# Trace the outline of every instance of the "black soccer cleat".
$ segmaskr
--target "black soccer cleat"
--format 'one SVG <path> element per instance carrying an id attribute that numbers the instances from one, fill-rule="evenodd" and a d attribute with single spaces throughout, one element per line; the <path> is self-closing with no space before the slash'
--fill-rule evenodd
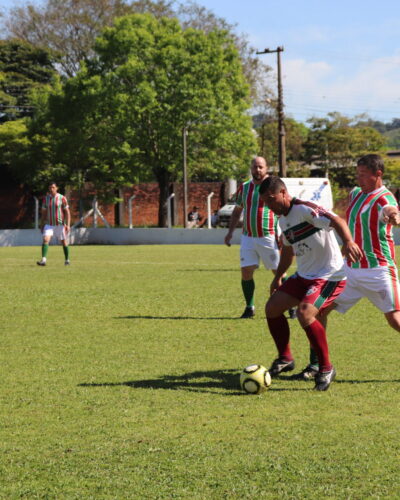
<path id="1" fill-rule="evenodd" d="M 37 261 L 37 265 L 40 266 L 46 266 L 46 261 Z"/>
<path id="2" fill-rule="evenodd" d="M 281 358 L 276 358 L 273 362 L 270 368 L 269 369 L 270 374 L 272 378 L 279 376 L 280 373 L 285 372 L 291 371 L 295 368 L 295 364 L 294 360 L 289 361 L 280 359 Z"/>
<path id="3" fill-rule="evenodd" d="M 336 371 L 334 367 L 329 371 L 327 372 L 318 372 L 318 373 L 315 378 L 316 383 L 314 389 L 315 390 L 322 391 L 326 391 L 335 378 L 336 376 Z"/>
<path id="4" fill-rule="evenodd" d="M 255 315 L 255 310 L 254 306 L 249 306 L 251 307 L 246 307 L 243 313 L 240 318 L 242 319 L 246 319 L 253 318 Z"/>
<path id="5" fill-rule="evenodd" d="M 295 308 L 290 308 L 288 311 L 289 318 L 292 319 L 296 319 L 297 317 L 297 309 Z"/>
<path id="6" fill-rule="evenodd" d="M 311 365 L 307 365 L 300 373 L 292 375 L 291 379 L 293 380 L 304 381 L 309 381 L 315 379 L 315 378 L 318 373 L 318 368 L 316 368 Z"/>

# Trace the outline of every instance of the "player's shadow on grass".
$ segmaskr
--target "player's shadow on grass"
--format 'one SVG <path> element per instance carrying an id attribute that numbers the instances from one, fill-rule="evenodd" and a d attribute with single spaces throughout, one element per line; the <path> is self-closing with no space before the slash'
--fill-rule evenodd
<path id="1" fill-rule="evenodd" d="M 118 316 L 113 319 L 140 319 L 163 320 L 236 320 L 241 318 L 235 317 L 204 317 L 182 316 L 164 316 L 142 315 L 128 315 L 126 316 Z"/>
<path id="2" fill-rule="evenodd" d="M 155 379 L 137 380 L 119 382 L 85 383 L 78 384 L 79 387 L 104 387 L 127 386 L 136 389 L 149 389 L 184 390 L 194 392 L 210 393 L 227 396 L 242 396 L 247 394 L 240 390 L 239 381 L 240 374 L 237 370 L 231 369 L 226 370 L 204 371 L 197 371 L 178 376 L 176 375 L 166 375 Z M 271 391 L 291 391 L 308 390 L 305 388 L 284 388 L 275 387 L 268 389 Z"/>
<path id="3" fill-rule="evenodd" d="M 400 379 L 392 379 L 378 380 L 374 379 L 364 380 L 344 379 L 337 379 L 333 382 L 336 384 L 363 384 L 370 383 L 368 384 L 375 383 L 400 383 Z"/>
<path id="4" fill-rule="evenodd" d="M 190 269 L 186 269 L 176 270 L 179 272 L 223 272 L 237 272 L 237 268 L 235 269 L 224 269 L 216 268 L 198 269 L 192 268 Z"/>
<path id="5" fill-rule="evenodd" d="M 336 378 L 332 384 L 360 384 L 383 383 L 400 383 L 400 379 L 388 379 L 380 380 L 374 379 L 362 380 L 350 379 Z M 296 375 L 280 375 L 278 379 L 280 380 L 289 381 L 302 384 L 304 381 L 293 380 L 295 379 L 291 378 Z M 308 381 L 307 384 L 310 385 L 310 382 L 313 383 L 312 381 Z"/>

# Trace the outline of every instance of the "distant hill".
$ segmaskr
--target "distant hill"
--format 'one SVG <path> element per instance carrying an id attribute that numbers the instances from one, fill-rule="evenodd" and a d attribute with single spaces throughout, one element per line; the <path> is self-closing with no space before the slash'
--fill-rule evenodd
<path id="1" fill-rule="evenodd" d="M 392 149 L 400 149 L 400 128 L 396 128 L 388 131 L 383 134 L 388 140 L 388 147 Z"/>

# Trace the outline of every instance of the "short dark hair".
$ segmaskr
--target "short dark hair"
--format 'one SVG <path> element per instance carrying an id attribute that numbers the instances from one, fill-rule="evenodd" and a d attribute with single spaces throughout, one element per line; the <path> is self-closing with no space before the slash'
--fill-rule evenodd
<path id="1" fill-rule="evenodd" d="M 282 189 L 286 189 L 286 185 L 285 184 L 281 179 L 280 177 L 276 176 L 270 176 L 265 179 L 264 179 L 260 185 L 259 192 L 260 194 L 264 194 L 267 190 L 268 191 L 272 193 L 276 193 Z"/>
<path id="2" fill-rule="evenodd" d="M 376 174 L 379 169 L 383 174 L 384 170 L 384 164 L 383 160 L 381 156 L 377 154 L 368 154 L 363 156 L 357 161 L 357 166 L 364 166 L 369 169 L 369 170 L 375 174 Z"/>

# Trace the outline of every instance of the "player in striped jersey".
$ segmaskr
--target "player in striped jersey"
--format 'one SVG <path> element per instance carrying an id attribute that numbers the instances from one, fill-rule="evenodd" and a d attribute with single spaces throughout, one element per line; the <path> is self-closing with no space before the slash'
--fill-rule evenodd
<path id="1" fill-rule="evenodd" d="M 58 193 L 58 188 L 55 182 L 49 183 L 49 193 L 44 197 L 42 205 L 41 230 L 43 236 L 42 251 L 42 259 L 36 263 L 40 266 L 45 266 L 47 261 L 47 256 L 50 239 L 54 235 L 62 242 L 65 259 L 65 266 L 70 264 L 69 256 L 68 235 L 70 228 L 70 212 L 67 200 L 65 196 Z"/>
<path id="2" fill-rule="evenodd" d="M 319 370 L 315 378 L 315 390 L 326 391 L 337 374 L 330 360 L 325 327 L 319 320 L 319 313 L 327 308 L 342 291 L 345 285 L 345 276 L 342 255 L 337 241 L 332 229 L 336 230 L 343 242 L 343 252 L 351 262 L 357 262 L 362 256 L 360 248 L 353 240 L 348 227 L 344 220 L 333 213 L 311 202 L 302 201 L 290 196 L 284 183 L 279 177 L 273 176 L 264 180 L 260 187 L 260 195 L 269 208 L 280 217 L 279 222 L 283 235 L 283 247 L 279 264 L 271 286 L 271 296 L 266 305 L 266 315 L 269 329 L 278 350 L 278 357 L 272 364 L 269 371 L 272 377 L 294 369 L 294 361 L 290 347 L 290 329 L 283 312 L 290 307 L 298 306 L 297 316 L 302 327 L 305 331 L 312 347 L 317 354 L 319 363 Z M 297 262 L 297 272 L 282 284 L 282 278 L 292 263 L 295 253 Z"/>
<path id="3" fill-rule="evenodd" d="M 247 305 L 241 318 L 251 318 L 255 315 L 254 300 L 255 283 L 253 277 L 254 271 L 258 268 L 260 257 L 266 269 L 271 269 L 274 273 L 279 263 L 279 252 L 276 235 L 276 217 L 268 208 L 260 198 L 259 193 L 259 187 L 263 180 L 268 177 L 266 160 L 262 157 L 256 157 L 252 160 L 251 167 L 252 179 L 241 184 L 236 194 L 236 206 L 233 211 L 228 232 L 225 238 L 225 244 L 229 247 L 235 229 L 243 211 L 243 232 L 241 238 L 240 257 L 241 263 L 242 291 Z"/>
<path id="4" fill-rule="evenodd" d="M 383 185 L 382 176 L 384 172 L 384 163 L 381 157 L 375 154 L 368 154 L 359 159 L 357 163 L 357 180 L 359 187 L 354 188 L 350 194 L 349 206 L 346 214 L 349 227 L 353 237 L 362 250 L 362 257 L 360 261 L 355 263 L 348 260 L 345 267 L 347 278 L 347 285 L 345 291 L 335 302 L 335 309 L 343 314 L 363 297 L 368 298 L 377 308 L 381 310 L 390 326 L 400 332 L 400 284 L 396 265 L 392 226 L 400 224 L 400 217 L 398 204 L 393 194 Z"/>

